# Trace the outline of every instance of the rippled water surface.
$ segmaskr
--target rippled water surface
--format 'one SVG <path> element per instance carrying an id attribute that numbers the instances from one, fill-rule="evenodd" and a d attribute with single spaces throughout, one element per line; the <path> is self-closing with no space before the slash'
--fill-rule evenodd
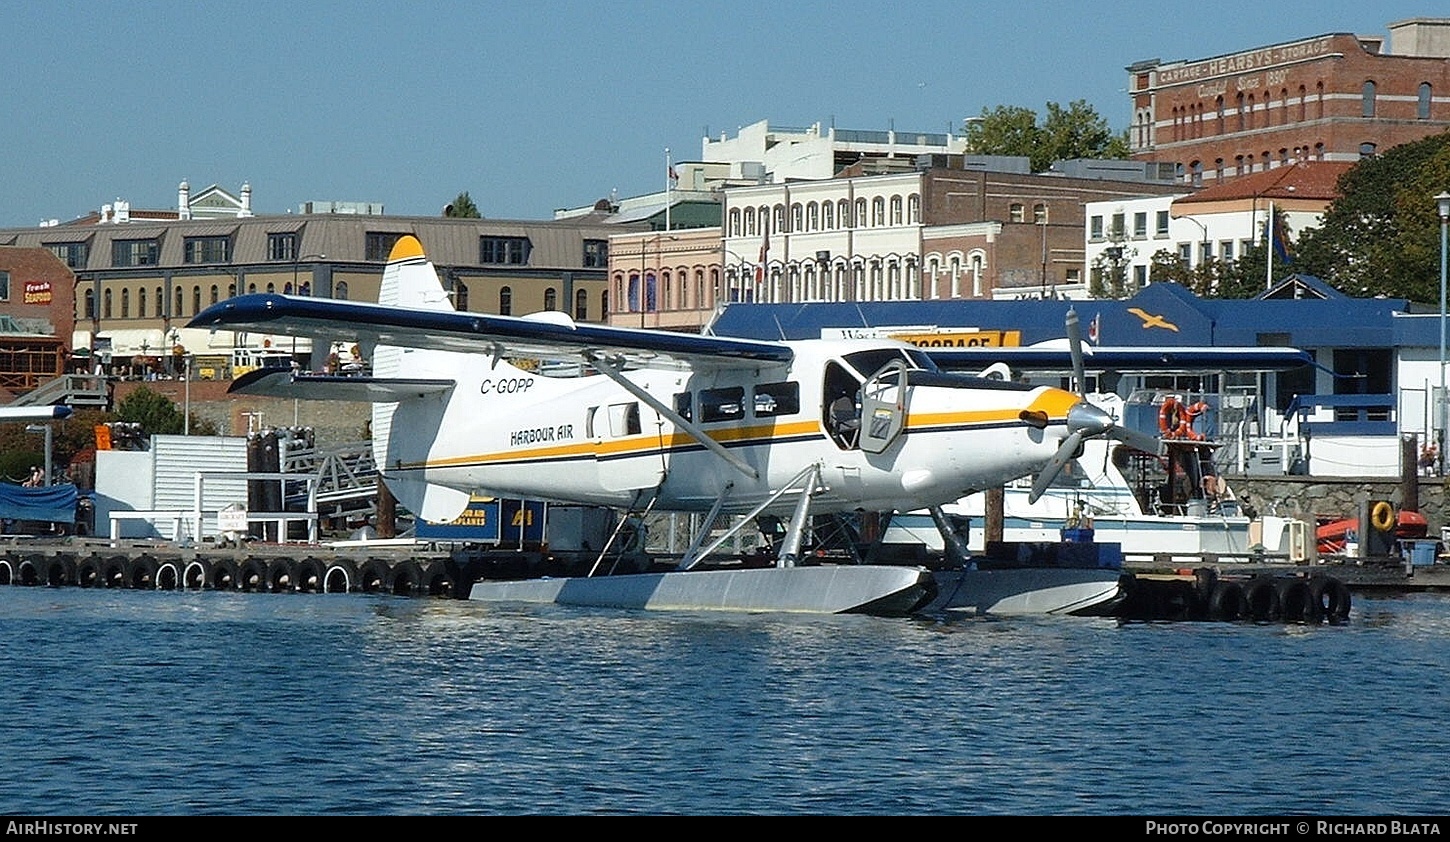
<path id="1" fill-rule="evenodd" d="M 1130 623 L 1086 618 L 911 620 L 871 618 L 647 613 L 488 605 L 423 598 L 33 588 L 0 586 L 0 686 L 4 694 L 1 812 L 39 814 L 919 814 L 1426 815 L 1450 812 L 1445 766 L 1450 753 L 1450 595 L 1377 597 L 1357 596 L 1347 625 L 1317 627 L 1208 623 Z"/>

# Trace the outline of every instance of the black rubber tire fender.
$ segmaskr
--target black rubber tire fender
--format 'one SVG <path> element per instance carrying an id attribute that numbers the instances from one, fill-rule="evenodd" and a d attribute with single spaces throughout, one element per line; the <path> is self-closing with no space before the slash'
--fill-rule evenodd
<path id="1" fill-rule="evenodd" d="M 1331 576 L 1321 575 L 1310 578 L 1309 585 L 1312 600 L 1318 607 L 1320 614 L 1327 622 L 1334 623 L 1344 622 L 1348 617 L 1351 607 L 1351 594 L 1349 588 L 1339 579 Z"/>
<path id="2" fill-rule="evenodd" d="M 1283 577 L 1274 584 L 1278 593 L 1282 611 L 1282 620 L 1287 623 L 1299 623 L 1316 624 L 1321 622 L 1321 615 L 1317 605 L 1312 598 L 1306 581 L 1296 577 Z"/>
<path id="3" fill-rule="evenodd" d="M 1214 585 L 1209 601 L 1209 619 L 1233 622 L 1241 620 L 1249 613 L 1243 586 L 1238 582 L 1226 580 L 1219 580 Z"/>
<path id="4" fill-rule="evenodd" d="M 1272 578 L 1265 576 L 1252 578 L 1244 587 L 1244 595 L 1248 608 L 1247 617 L 1257 622 L 1276 622 L 1282 618 L 1282 606 L 1279 593 Z"/>

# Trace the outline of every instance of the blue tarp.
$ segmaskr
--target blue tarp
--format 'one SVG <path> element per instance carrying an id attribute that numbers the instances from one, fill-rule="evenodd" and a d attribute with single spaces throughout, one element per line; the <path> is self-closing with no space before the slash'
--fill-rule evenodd
<path id="1" fill-rule="evenodd" d="M 69 484 L 35 487 L 26 487 L 0 482 L 0 518 L 8 520 L 25 520 L 71 524 L 75 522 L 78 497 L 78 491 L 75 485 Z"/>

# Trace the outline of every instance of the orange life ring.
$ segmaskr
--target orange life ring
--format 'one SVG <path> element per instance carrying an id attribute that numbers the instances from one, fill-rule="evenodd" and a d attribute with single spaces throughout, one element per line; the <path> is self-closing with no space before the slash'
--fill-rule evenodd
<path id="1" fill-rule="evenodd" d="M 1160 409 L 1159 422 L 1160 433 L 1169 437 L 1176 436 L 1178 430 L 1182 423 L 1182 407 L 1180 403 L 1175 397 L 1170 395 L 1165 398 Z"/>
<path id="2" fill-rule="evenodd" d="M 1160 433 L 1166 438 L 1193 440 L 1202 440 L 1205 436 L 1193 429 L 1192 425 L 1197 416 L 1208 410 L 1209 406 L 1201 400 L 1189 406 L 1172 395 L 1166 396 L 1160 409 L 1159 422 Z"/>
<path id="3" fill-rule="evenodd" d="M 1180 429 L 1181 437 L 1193 440 L 1204 440 L 1204 435 L 1191 427 L 1197 418 L 1209 409 L 1208 403 L 1202 401 L 1198 401 L 1182 409 L 1183 424 Z"/>

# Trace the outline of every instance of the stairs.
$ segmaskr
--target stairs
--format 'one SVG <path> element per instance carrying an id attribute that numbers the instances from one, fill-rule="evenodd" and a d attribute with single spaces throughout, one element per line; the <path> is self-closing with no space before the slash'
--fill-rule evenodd
<path id="1" fill-rule="evenodd" d="M 91 374 L 65 374 L 48 381 L 12 401 L 10 406 L 40 406 L 65 405 L 73 407 L 92 407 L 105 408 L 110 400 L 106 376 Z"/>

